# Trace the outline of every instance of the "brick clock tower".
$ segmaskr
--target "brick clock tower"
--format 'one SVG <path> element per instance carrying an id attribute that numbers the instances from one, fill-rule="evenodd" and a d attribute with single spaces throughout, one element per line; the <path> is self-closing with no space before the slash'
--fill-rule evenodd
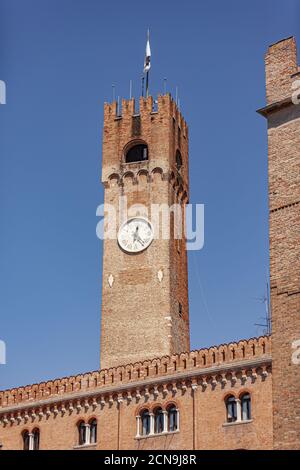
<path id="1" fill-rule="evenodd" d="M 270 236 L 270 276 L 272 319 L 272 348 L 274 449 L 300 449 L 300 396 L 299 392 L 300 380 L 300 217 L 300 104 L 292 99 L 294 87 L 300 78 L 295 38 L 291 37 L 271 46 L 266 55 L 266 78 L 267 106 L 259 112 L 268 119 L 268 137 Z"/>
<path id="2" fill-rule="evenodd" d="M 167 94 L 158 97 L 155 110 L 152 97 L 140 98 L 139 111 L 136 111 L 134 99 L 122 101 L 122 113 L 118 112 L 116 102 L 105 104 L 104 113 L 102 168 L 102 180 L 105 190 L 104 202 L 114 209 L 117 216 L 116 237 L 104 239 L 101 342 L 101 368 L 107 368 L 187 351 L 190 347 L 189 329 L 187 257 L 184 239 L 179 240 L 174 237 L 174 218 L 171 211 L 168 234 L 163 236 L 153 224 L 151 217 L 153 204 L 168 207 L 179 203 L 183 211 L 188 200 L 188 127 L 171 96 Z M 126 197 L 129 214 L 123 221 L 119 222 L 120 210 L 124 201 Z"/>

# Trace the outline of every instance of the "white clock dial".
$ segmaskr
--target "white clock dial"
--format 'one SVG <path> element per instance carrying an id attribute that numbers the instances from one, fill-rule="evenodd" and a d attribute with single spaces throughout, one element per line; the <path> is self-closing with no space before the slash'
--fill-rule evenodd
<path id="1" fill-rule="evenodd" d="M 118 242 L 121 248 L 125 251 L 129 253 L 137 253 L 142 251 L 146 249 L 151 243 L 153 239 L 153 229 L 151 223 L 146 219 L 142 217 L 136 217 L 127 220 L 120 228 L 118 235 Z"/>

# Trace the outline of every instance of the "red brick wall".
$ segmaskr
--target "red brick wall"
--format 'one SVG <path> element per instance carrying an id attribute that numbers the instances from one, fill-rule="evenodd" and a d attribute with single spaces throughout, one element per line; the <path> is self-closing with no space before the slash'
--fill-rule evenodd
<path id="1" fill-rule="evenodd" d="M 187 259 L 184 241 L 178 251 L 178 243 L 171 236 L 168 240 L 160 238 L 154 240 L 148 249 L 139 254 L 129 255 L 120 249 L 116 240 L 105 240 L 104 245 L 103 268 L 101 350 L 101 367 L 106 368 L 189 350 L 189 322 L 188 299 Z M 185 204 L 188 200 L 188 132 L 186 123 L 169 95 L 158 97 L 158 110 L 153 112 L 153 97 L 140 100 L 139 115 L 135 114 L 135 100 L 122 100 L 122 116 L 116 117 L 116 104 L 106 104 L 104 110 L 104 118 L 102 172 L 102 180 L 105 186 L 105 202 L 113 205 L 118 210 L 119 196 L 126 196 L 129 207 L 134 204 L 144 204 L 149 213 L 139 213 L 151 219 L 151 204 L 165 204 L 169 207 L 178 202 Z M 149 150 L 149 160 L 138 163 L 126 163 L 124 157 L 125 150 L 136 139 L 146 142 Z M 175 154 L 179 148 L 181 152 L 183 165 L 179 175 L 176 168 Z M 113 287 L 109 286 L 108 279 L 111 274 L 114 279 Z M 179 302 L 183 308 L 183 316 L 179 316 Z M 159 280 L 158 274 L 161 270 L 164 279 Z M 180 137 L 178 132 L 180 126 Z"/>
<path id="2" fill-rule="evenodd" d="M 100 371 L 76 377 L 72 377 L 28 387 L 2 392 L 2 407 L 0 411 L 0 442 L 4 449 L 22 449 L 22 432 L 39 427 L 41 435 L 40 449 L 72 449 L 78 445 L 77 423 L 82 419 L 87 422 L 94 416 L 98 420 L 98 437 L 96 446 L 85 447 L 81 449 L 196 449 L 255 449 L 272 448 L 272 383 L 270 349 L 270 338 L 264 337 L 258 339 L 229 344 L 162 359 L 129 366 L 131 371 L 131 380 L 125 373 L 121 382 L 116 370 L 106 371 Z M 178 407 L 180 417 L 179 431 L 159 436 L 136 439 L 136 415 L 146 406 L 151 412 L 159 405 L 164 409 L 172 402 Z M 252 405 L 252 421 L 226 425 L 225 397 L 232 394 L 238 398 L 245 391 L 250 392 Z M 45 390 L 51 389 L 53 393 L 46 395 Z M 145 373 L 149 366 L 149 376 Z M 113 371 L 116 379 L 112 380 Z M 231 361 L 234 352 L 235 359 Z"/>
<path id="3" fill-rule="evenodd" d="M 266 56 L 266 79 L 267 99 L 269 105 L 281 100 L 290 101 L 283 106 L 279 106 L 274 110 L 265 110 L 268 121 L 269 198 L 270 214 L 270 260 L 272 324 L 273 399 L 274 427 L 274 448 L 287 449 L 300 449 L 300 366 L 292 362 L 292 342 L 300 339 L 300 106 L 291 103 L 292 83 L 298 70 L 295 38 L 289 38 L 270 47 Z"/>

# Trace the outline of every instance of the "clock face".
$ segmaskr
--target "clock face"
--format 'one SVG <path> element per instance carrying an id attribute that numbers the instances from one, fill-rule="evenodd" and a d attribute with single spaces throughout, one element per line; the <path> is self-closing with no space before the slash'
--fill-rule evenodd
<path id="1" fill-rule="evenodd" d="M 136 217 L 127 220 L 121 227 L 118 234 L 118 242 L 121 248 L 125 251 L 129 253 L 137 253 L 142 251 L 146 249 L 151 243 L 153 239 L 153 229 L 151 223 L 147 219 L 140 217 Z"/>

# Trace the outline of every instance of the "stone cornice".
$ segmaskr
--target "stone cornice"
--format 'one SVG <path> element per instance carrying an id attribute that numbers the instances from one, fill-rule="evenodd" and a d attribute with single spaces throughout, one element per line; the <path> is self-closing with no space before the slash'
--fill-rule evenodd
<path id="1" fill-rule="evenodd" d="M 257 113 L 261 114 L 263 117 L 268 118 L 268 116 L 272 113 L 281 109 L 290 106 L 292 103 L 293 105 L 291 97 L 289 97 L 274 103 L 272 103 L 264 107 L 257 110 Z"/>

